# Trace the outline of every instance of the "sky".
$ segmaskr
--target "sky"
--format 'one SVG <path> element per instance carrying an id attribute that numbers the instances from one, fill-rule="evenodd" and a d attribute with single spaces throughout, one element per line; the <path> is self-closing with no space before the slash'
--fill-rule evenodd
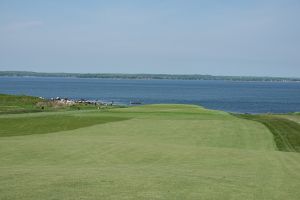
<path id="1" fill-rule="evenodd" d="M 236 75 L 259 76 L 300 77 L 300 0 L 294 0 L 159 0 L 79 0 L 75 1 L 67 0 L 25 0 L 0 0 L 0 70 L 15 70 L 45 72 L 115 73 L 152 73 L 185 74 Z"/>

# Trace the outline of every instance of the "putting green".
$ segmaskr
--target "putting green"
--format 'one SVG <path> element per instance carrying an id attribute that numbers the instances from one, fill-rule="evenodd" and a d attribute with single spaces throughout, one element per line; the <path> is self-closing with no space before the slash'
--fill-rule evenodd
<path id="1" fill-rule="evenodd" d="M 300 154 L 293 152 L 284 152 L 278 151 L 273 134 L 261 123 L 236 117 L 224 112 L 208 110 L 197 106 L 181 105 L 150 105 L 135 107 L 96 111 L 79 111 L 1 115 L 0 120 L 1 133 L 0 142 L 0 199 L 48 200 L 57 199 L 114 199 L 118 200 L 127 199 L 198 199 L 244 199 L 300 199 Z"/>

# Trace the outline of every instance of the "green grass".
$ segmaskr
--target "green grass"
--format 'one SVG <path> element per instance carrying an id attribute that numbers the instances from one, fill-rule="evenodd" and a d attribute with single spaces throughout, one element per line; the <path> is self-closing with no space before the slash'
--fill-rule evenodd
<path id="1" fill-rule="evenodd" d="M 36 104 L 39 102 L 45 101 L 37 97 L 27 96 L 23 95 L 17 96 L 14 95 L 0 94 L 0 114 L 12 113 L 37 112 L 41 110 L 36 107 Z"/>
<path id="2" fill-rule="evenodd" d="M 51 115 L 49 116 L 27 117 L 5 118 L 0 118 L 1 129 L 0 130 L 0 137 L 15 136 L 22 135 L 39 134 L 55 132 L 62 131 L 71 130 L 83 127 L 91 126 L 97 124 L 112 122 L 123 120 L 127 120 L 127 118 L 113 117 L 85 117 L 65 115 Z"/>
<path id="3" fill-rule="evenodd" d="M 158 200 L 180 200 L 185 199 L 192 200 L 207 199 L 234 200 L 285 199 L 298 200 L 300 196 L 300 153 L 278 151 L 272 132 L 261 122 L 239 118 L 224 112 L 208 110 L 197 106 L 179 105 L 150 105 L 127 108 L 104 110 L 32 113 L 0 115 L 0 127 L 9 135 L 0 137 L 0 199 L 49 200 L 59 199 L 74 200 L 103 199 L 116 200 L 141 199 Z"/>
<path id="4" fill-rule="evenodd" d="M 282 151 L 295 152 L 300 152 L 300 124 L 289 119 L 292 118 L 295 120 L 295 117 L 292 115 L 290 115 L 290 118 L 286 116 L 284 117 L 272 115 L 240 115 L 241 117 L 259 122 L 263 124 L 273 133 L 277 148 Z"/>
<path id="5" fill-rule="evenodd" d="M 295 114 L 283 115 L 279 115 L 279 117 L 285 118 L 289 120 L 293 121 L 300 124 L 300 114 L 298 113 L 293 113 Z"/>
<path id="6" fill-rule="evenodd" d="M 108 109 L 120 107 L 121 106 L 97 106 L 89 104 L 85 104 L 81 103 L 82 104 L 66 105 L 60 104 L 54 101 L 38 98 L 40 97 L 35 97 L 23 95 L 16 95 L 0 94 L 0 114 L 9 114 L 30 113 L 41 112 L 58 111 L 62 111 L 85 110 L 95 110 L 99 108 L 104 109 Z"/>

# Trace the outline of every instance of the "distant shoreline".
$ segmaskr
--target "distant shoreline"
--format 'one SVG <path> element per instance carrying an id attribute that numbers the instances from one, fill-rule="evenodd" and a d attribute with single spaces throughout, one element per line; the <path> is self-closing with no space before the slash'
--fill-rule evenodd
<path id="1" fill-rule="evenodd" d="M 0 71 L 0 77 L 49 77 L 75 78 L 88 78 L 111 79 L 118 79 L 141 80 L 212 80 L 229 81 L 262 82 L 300 82 L 300 78 L 273 77 L 246 76 L 215 76 L 211 75 L 191 74 L 181 74 L 183 75 L 177 74 L 132 74 L 110 73 L 51 73 L 41 72 L 19 71 Z"/>

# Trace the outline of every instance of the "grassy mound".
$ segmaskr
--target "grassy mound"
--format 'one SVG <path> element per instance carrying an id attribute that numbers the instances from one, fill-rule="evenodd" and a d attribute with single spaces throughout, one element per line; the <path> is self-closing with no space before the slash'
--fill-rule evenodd
<path id="1" fill-rule="evenodd" d="M 37 97 L 27 96 L 23 95 L 17 96 L 14 95 L 0 94 L 0 114 L 7 113 L 18 113 L 39 111 L 41 110 L 37 108 L 36 105 L 38 102 L 42 102 L 45 101 Z"/>
<path id="2" fill-rule="evenodd" d="M 0 94 L 0 114 L 7 114 L 30 113 L 38 112 L 53 111 L 61 111 L 84 110 L 94 110 L 99 108 L 104 109 L 118 107 L 116 106 L 97 106 L 89 104 L 79 103 L 74 104 L 72 105 L 68 105 L 62 102 L 56 101 L 52 101 L 36 97 L 21 95 L 14 95 Z"/>

